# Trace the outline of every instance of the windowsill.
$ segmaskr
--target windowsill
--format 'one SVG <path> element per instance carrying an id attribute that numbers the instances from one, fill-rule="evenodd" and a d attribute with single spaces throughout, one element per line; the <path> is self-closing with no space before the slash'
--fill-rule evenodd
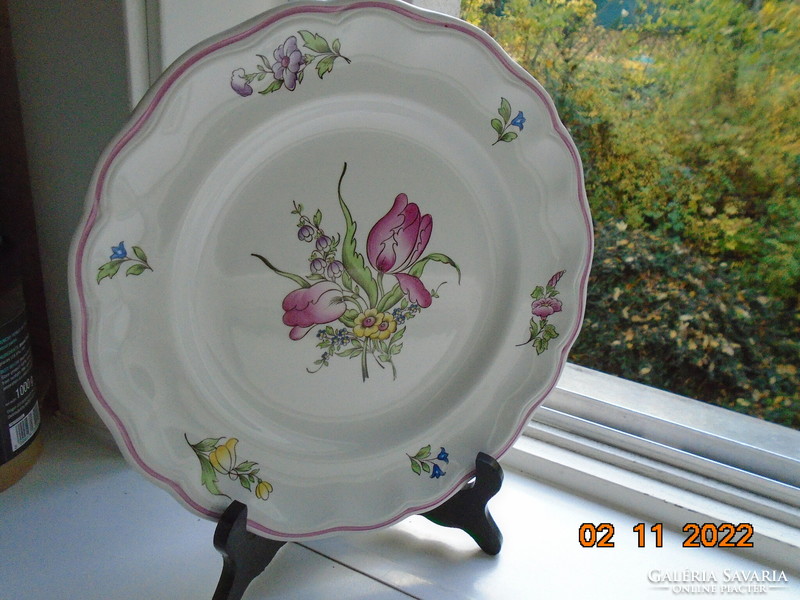
<path id="1" fill-rule="evenodd" d="M 716 578 L 721 586 L 726 573 L 761 576 L 763 570 L 784 570 L 787 581 L 769 583 L 768 597 L 787 598 L 800 595 L 800 575 L 782 564 L 800 565 L 796 549 L 779 563 L 761 559 L 758 548 L 767 541 L 756 538 L 754 549 L 682 548 L 686 534 L 671 525 L 676 516 L 669 502 L 686 494 L 660 482 L 626 481 L 629 492 L 641 484 L 639 498 L 655 493 L 662 498 L 662 504 L 631 504 L 631 494 L 607 492 L 620 485 L 621 473 L 611 474 L 616 467 L 525 437 L 503 463 L 507 475 L 502 489 L 489 506 L 505 538 L 502 552 L 494 558 L 481 553 L 463 532 L 439 527 L 416 516 L 387 529 L 286 546 L 266 572 L 254 582 L 244 599 L 281 598 L 362 598 L 398 600 L 402 598 L 501 600 L 534 596 L 544 600 L 560 598 L 626 599 L 665 598 L 674 594 L 647 579 L 655 573 L 689 573 Z M 211 598 L 222 561 L 212 545 L 214 524 L 196 517 L 131 469 L 104 435 L 58 418 L 47 425 L 44 455 L 27 477 L 1 495 L 0 554 L 16 559 L 0 561 L 2 596 L 20 600 L 50 597 L 91 599 Z M 612 523 L 616 530 L 613 548 L 582 548 L 577 539 L 581 523 Z M 645 548 L 638 548 L 633 528 L 638 523 L 664 523 L 663 548 L 655 548 L 649 536 Z M 574 476 L 571 470 L 594 476 L 594 498 L 567 489 Z M 522 454 L 537 457 L 538 471 L 532 478 L 514 468 Z M 729 512 L 724 518 L 739 522 L 742 513 Z M 694 512 L 691 522 L 703 518 Z M 691 594 L 700 598 L 720 595 Z"/>

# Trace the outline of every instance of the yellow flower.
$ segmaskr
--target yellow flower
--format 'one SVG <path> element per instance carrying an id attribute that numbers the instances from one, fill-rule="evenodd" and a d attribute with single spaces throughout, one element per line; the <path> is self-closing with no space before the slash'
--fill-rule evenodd
<path id="1" fill-rule="evenodd" d="M 236 464 L 236 452 L 235 447 L 238 442 L 237 438 L 230 438 L 224 444 L 217 447 L 209 453 L 208 458 L 215 470 L 223 474 L 230 474 Z"/>
<path id="2" fill-rule="evenodd" d="M 384 313 L 378 313 L 376 309 L 372 308 L 358 315 L 355 320 L 355 325 L 353 330 L 355 335 L 359 337 L 370 337 L 377 332 L 383 319 Z"/>
<path id="3" fill-rule="evenodd" d="M 257 485 L 255 489 L 255 493 L 256 497 L 262 500 L 266 500 L 269 496 L 273 489 L 272 485 L 268 482 L 261 480 Z"/>
<path id="4" fill-rule="evenodd" d="M 372 339 L 385 340 L 396 330 L 397 324 L 393 316 L 388 313 L 380 313 L 382 318 L 377 327 L 377 331 L 368 336 Z"/>

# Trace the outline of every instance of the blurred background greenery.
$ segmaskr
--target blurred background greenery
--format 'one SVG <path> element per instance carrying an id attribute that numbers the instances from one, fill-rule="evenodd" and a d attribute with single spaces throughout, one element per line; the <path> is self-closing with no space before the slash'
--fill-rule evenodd
<path id="1" fill-rule="evenodd" d="M 584 164 L 587 193 L 595 222 L 596 250 L 584 328 L 569 358 L 572 362 L 800 429 L 800 4 L 794 0 L 597 0 L 462 0 L 462 17 L 488 32 L 547 89 L 579 148 Z"/>

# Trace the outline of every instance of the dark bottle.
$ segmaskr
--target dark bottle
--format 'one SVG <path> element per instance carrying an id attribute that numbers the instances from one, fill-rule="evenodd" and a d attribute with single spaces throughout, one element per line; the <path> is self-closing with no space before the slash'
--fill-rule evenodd
<path id="1" fill-rule="evenodd" d="M 0 233 L 0 492 L 14 484 L 33 466 L 41 452 L 41 439 L 39 435 L 40 417 L 36 380 L 34 374 L 30 337 L 28 332 L 24 299 L 16 256 L 9 240 Z"/>

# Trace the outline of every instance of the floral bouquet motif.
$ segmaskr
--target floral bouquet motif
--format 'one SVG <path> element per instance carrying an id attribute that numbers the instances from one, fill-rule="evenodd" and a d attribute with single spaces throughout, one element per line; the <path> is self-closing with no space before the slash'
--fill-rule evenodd
<path id="1" fill-rule="evenodd" d="M 275 273 L 291 280 L 298 285 L 283 300 L 283 323 L 289 327 L 290 340 L 302 340 L 315 326 L 326 325 L 316 332 L 317 346 L 324 351 L 309 373 L 315 373 L 328 366 L 334 357 L 360 359 L 362 380 L 369 378 L 368 366 L 371 358 L 381 368 L 391 367 L 394 380 L 397 374 L 394 357 L 402 351 L 407 321 L 415 317 L 438 297 L 438 288 L 428 290 L 421 280 L 426 265 L 432 261 L 448 265 L 455 269 L 460 280 L 460 268 L 450 257 L 439 253 L 423 254 L 431 237 L 433 222 L 431 215 L 423 215 L 417 205 L 409 202 L 406 194 L 399 193 L 390 209 L 372 228 L 367 237 L 367 261 L 357 249 L 355 221 L 342 196 L 341 185 L 348 166 L 345 162 L 338 184 L 338 197 L 346 228 L 344 235 L 328 236 L 322 228 L 322 213 L 318 209 L 311 218 L 305 214 L 302 205 L 295 203 L 292 213 L 298 216 L 298 239 L 314 246 L 308 259 L 310 274 L 303 276 L 279 270 L 264 256 L 253 254 Z M 395 283 L 384 280 L 390 274 Z"/>
<path id="2" fill-rule="evenodd" d="M 297 36 L 291 35 L 273 51 L 272 58 L 258 54 L 261 63 L 257 65 L 255 70 L 249 72 L 242 67 L 232 70 L 230 84 L 232 89 L 241 96 L 246 97 L 253 93 L 253 85 L 260 83 L 271 76 L 269 83 L 259 94 L 266 95 L 284 88 L 289 91 L 294 91 L 303 81 L 306 68 L 316 62 L 315 68 L 320 79 L 333 70 L 334 62 L 340 58 L 350 64 L 350 59 L 340 53 L 341 45 L 339 38 L 329 44 L 324 37 L 306 30 L 297 31 L 303 42 L 303 47 L 309 51 L 304 53 L 298 45 Z"/>

